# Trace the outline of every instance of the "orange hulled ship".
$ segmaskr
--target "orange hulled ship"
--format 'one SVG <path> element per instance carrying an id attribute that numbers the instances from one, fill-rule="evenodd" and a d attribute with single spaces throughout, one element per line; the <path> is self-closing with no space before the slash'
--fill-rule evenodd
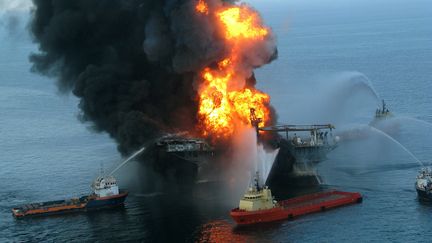
<path id="1" fill-rule="evenodd" d="M 122 206 L 129 192 L 123 190 L 119 190 L 116 179 L 112 176 L 100 176 L 92 183 L 93 193 L 79 198 L 74 198 L 66 200 L 51 201 L 39 203 L 33 203 L 13 208 L 11 213 L 17 218 L 21 218 L 27 216 L 36 216 L 76 212 L 86 211 L 118 206 Z"/>
<path id="2" fill-rule="evenodd" d="M 274 200 L 271 191 L 268 187 L 260 187 L 259 182 L 259 176 L 257 172 L 254 186 L 251 186 L 240 201 L 238 208 L 231 210 L 230 214 L 237 224 L 242 225 L 270 222 L 285 219 L 292 218 L 303 215 L 327 210 L 333 208 L 355 203 L 359 203 L 362 202 L 362 197 L 360 193 L 356 193 L 337 191 L 326 191 L 293 198 L 278 202 Z"/>

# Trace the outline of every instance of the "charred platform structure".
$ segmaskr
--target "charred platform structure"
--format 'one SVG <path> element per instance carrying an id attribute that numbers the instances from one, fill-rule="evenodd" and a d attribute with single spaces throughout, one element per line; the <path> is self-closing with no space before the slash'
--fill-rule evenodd
<path id="1" fill-rule="evenodd" d="M 285 191 L 289 188 L 304 188 L 320 185 L 320 179 L 315 170 L 316 164 L 327 159 L 326 155 L 337 146 L 338 136 L 333 137 L 332 132 L 335 127 L 331 124 L 323 125 L 282 125 L 267 127 L 258 127 L 262 122 L 261 118 L 256 117 L 255 110 L 251 108 L 251 125 L 256 128 L 258 140 L 262 143 L 279 151 L 270 171 L 266 184 L 272 187 L 277 192 L 279 187 Z M 147 156 L 146 161 L 150 161 L 155 171 L 167 178 L 178 182 L 217 181 L 222 179 L 223 170 L 227 168 L 228 159 L 230 152 L 230 147 L 216 148 L 208 144 L 205 139 L 191 137 L 186 133 L 160 137 L 148 150 L 151 156 Z M 266 135 L 270 135 L 271 139 L 262 139 Z"/>
<path id="2" fill-rule="evenodd" d="M 278 195 L 278 188 L 284 188 L 283 192 L 288 188 L 305 188 L 318 185 L 320 184 L 320 179 L 315 170 L 316 163 L 326 160 L 326 155 L 337 146 L 337 139 L 323 130 L 331 130 L 335 128 L 331 125 L 322 125 L 304 126 L 287 125 L 283 126 L 269 127 L 259 129 L 259 133 L 266 132 L 284 132 L 285 136 L 279 135 L 276 139 L 264 142 L 272 145 L 271 147 L 279 149 L 279 152 L 270 171 L 266 184 L 273 188 Z M 150 151 L 146 157 L 145 161 L 149 161 L 155 171 L 168 179 L 183 183 L 194 183 L 198 181 L 216 181 L 220 180 L 227 162 L 226 158 L 229 154 L 229 148 L 216 148 L 208 144 L 204 139 L 196 138 L 192 138 L 182 135 L 173 135 L 160 138 L 146 151 Z"/>
<path id="3" fill-rule="evenodd" d="M 327 154 L 337 147 L 338 137 L 333 137 L 332 131 L 335 127 L 330 124 L 325 125 L 286 125 L 258 128 L 260 132 L 275 132 L 280 135 L 280 139 L 277 143 L 279 148 L 279 152 L 275 160 L 269 176 L 265 184 L 273 188 L 277 195 L 280 187 L 285 192 L 287 188 L 298 188 L 302 189 L 313 186 L 319 185 L 321 180 L 314 168 L 318 163 L 327 159 Z M 285 138 L 281 133 L 284 133 Z"/>
<path id="4" fill-rule="evenodd" d="M 203 139 L 190 137 L 183 134 L 178 134 L 174 135 L 169 135 L 161 138 L 156 141 L 149 147 L 148 152 L 144 156 L 151 166 L 157 173 L 161 174 L 167 179 L 179 182 L 193 183 L 200 180 L 206 179 L 210 176 L 217 176 L 218 175 L 217 171 L 221 169 L 220 162 L 223 151 L 212 146 Z M 217 180 L 217 178 L 209 178 L 212 179 Z"/>

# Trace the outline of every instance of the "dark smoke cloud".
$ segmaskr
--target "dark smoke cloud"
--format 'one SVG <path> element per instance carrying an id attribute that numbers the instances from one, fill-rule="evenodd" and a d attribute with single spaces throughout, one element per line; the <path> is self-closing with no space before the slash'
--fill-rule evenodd
<path id="1" fill-rule="evenodd" d="M 32 0 L 35 6 L 30 27 L 35 42 L 39 44 L 40 53 L 35 53 L 30 56 L 34 71 L 49 76 L 57 78 L 59 89 L 64 92 L 72 91 L 80 100 L 81 117 L 83 121 L 90 121 L 98 131 L 105 131 L 118 141 L 119 149 L 122 153 L 129 153 L 150 139 L 157 137 L 163 133 L 194 129 L 197 122 L 196 75 L 199 70 L 220 60 L 228 50 L 210 19 L 196 14 L 194 10 L 196 0 L 50 0 Z M 209 0 L 210 5 L 232 4 L 232 1 Z"/>

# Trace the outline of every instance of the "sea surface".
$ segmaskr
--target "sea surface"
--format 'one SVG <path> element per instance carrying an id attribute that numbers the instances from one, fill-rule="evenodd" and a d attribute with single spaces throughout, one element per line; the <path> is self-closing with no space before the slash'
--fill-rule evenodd
<path id="1" fill-rule="evenodd" d="M 37 50 L 26 30 L 26 13 L 21 10 L 12 14 L 20 17 L 11 22 L 3 15 L 0 26 L 0 242 L 272 242 L 419 242 L 430 241 L 432 234 L 432 206 L 418 201 L 414 187 L 415 178 L 421 164 L 432 164 L 432 1 L 413 0 L 353 1 L 326 0 L 322 1 L 255 1 L 251 3 L 261 12 L 266 22 L 277 35 L 279 58 L 271 64 L 259 69 L 257 73 L 259 88 L 270 94 L 281 123 L 334 123 L 341 134 L 354 134 L 341 141 L 339 147 L 330 153 L 327 160 L 319 164 L 318 171 L 323 179 L 323 187 L 359 192 L 364 195 L 363 203 L 318 214 L 301 217 L 295 220 L 243 228 L 236 227 L 227 212 L 238 203 L 210 184 L 199 185 L 188 193 L 166 193 L 158 190 L 148 191 L 132 190 L 124 208 L 87 214 L 74 214 L 16 220 L 11 215 L 11 207 L 27 203 L 60 199 L 89 193 L 92 181 L 103 167 L 106 171 L 121 163 L 122 159 L 117 151 L 115 142 L 105 134 L 93 132 L 91 125 L 79 122 L 78 100 L 70 94 L 62 94 L 56 89 L 55 80 L 37 75 L 30 71 L 29 54 Z M 375 129 L 368 126 L 381 100 L 385 99 L 389 108 L 396 115 Z M 127 165 L 118 176 L 120 184 L 136 188 L 137 165 L 133 163 Z"/>

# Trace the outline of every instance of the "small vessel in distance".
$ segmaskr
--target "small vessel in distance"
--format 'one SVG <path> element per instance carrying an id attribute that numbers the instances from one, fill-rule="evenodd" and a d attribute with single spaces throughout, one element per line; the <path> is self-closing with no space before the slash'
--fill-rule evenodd
<path id="1" fill-rule="evenodd" d="M 386 105 L 385 101 L 383 99 L 382 102 L 382 106 L 381 108 L 377 108 L 375 112 L 375 116 L 373 122 L 372 120 L 371 125 L 385 119 L 390 118 L 394 116 L 392 112 L 390 112 Z"/>
<path id="2" fill-rule="evenodd" d="M 311 213 L 323 211 L 328 209 L 350 204 L 362 202 L 362 197 L 360 193 L 356 193 L 337 191 L 327 191 L 305 195 L 278 202 L 272 197 L 271 191 L 268 187 L 260 188 L 258 181 L 259 176 L 258 173 L 254 179 L 255 183 L 253 187 L 250 187 L 241 200 L 240 199 L 239 207 L 231 210 L 230 215 L 238 225 L 245 225 L 269 222 L 285 219 L 291 219 L 295 217 Z"/>
<path id="3" fill-rule="evenodd" d="M 105 176 L 101 175 L 95 179 L 92 185 L 93 193 L 79 198 L 74 198 L 66 200 L 51 201 L 39 203 L 33 203 L 14 208 L 12 210 L 13 215 L 17 218 L 21 218 L 27 216 L 45 215 L 87 211 L 119 206 L 123 205 L 128 193 L 127 191 L 119 189 L 116 179 L 112 175 Z"/>
<path id="4" fill-rule="evenodd" d="M 432 200 L 432 173 L 430 169 L 431 168 L 422 168 L 417 176 L 415 186 L 418 196 L 419 199 L 428 200 Z"/>
<path id="5" fill-rule="evenodd" d="M 397 119 L 391 119 L 395 117 L 393 113 L 388 109 L 386 104 L 384 100 L 382 100 L 382 107 L 377 109 L 375 113 L 374 119 L 369 123 L 369 126 L 374 127 L 390 135 L 391 134 L 399 133 L 401 124 L 399 123 Z"/>

